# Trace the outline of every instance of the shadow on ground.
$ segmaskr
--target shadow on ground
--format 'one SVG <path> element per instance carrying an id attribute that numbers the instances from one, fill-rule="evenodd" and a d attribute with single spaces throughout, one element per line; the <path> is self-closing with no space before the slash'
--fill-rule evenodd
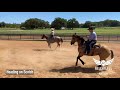
<path id="1" fill-rule="evenodd" d="M 96 73 L 101 72 L 96 70 L 95 71 L 95 67 L 85 67 L 77 66 L 79 67 L 72 66 L 71 67 L 67 67 L 60 69 L 54 69 L 50 70 L 50 72 L 54 72 L 67 73 L 80 73 L 78 72 L 87 73 Z"/>
<path id="2" fill-rule="evenodd" d="M 35 51 L 53 51 L 55 50 L 49 49 L 32 49 Z"/>

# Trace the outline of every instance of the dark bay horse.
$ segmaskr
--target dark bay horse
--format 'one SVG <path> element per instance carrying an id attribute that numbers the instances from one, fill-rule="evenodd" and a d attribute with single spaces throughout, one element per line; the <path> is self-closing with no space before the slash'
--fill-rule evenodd
<path id="1" fill-rule="evenodd" d="M 63 41 L 63 39 L 62 38 L 58 36 L 54 36 L 52 39 L 51 37 L 44 35 L 46 34 L 43 34 L 41 39 L 44 39 L 45 38 L 47 42 L 49 47 L 51 48 L 51 43 L 55 43 L 56 41 L 57 45 L 57 48 L 59 46 L 60 48 L 60 41 L 62 45 Z"/>
<path id="2" fill-rule="evenodd" d="M 107 47 L 99 45 L 95 45 L 87 56 L 92 56 L 99 55 L 100 59 L 100 61 L 102 60 L 106 60 L 111 54 L 111 59 L 115 58 L 114 57 L 114 55 L 113 51 L 108 49 Z M 84 55 L 86 55 L 85 52 L 84 53 L 86 47 L 84 38 L 77 35 L 72 35 L 71 45 L 73 45 L 76 41 L 78 44 L 78 50 L 79 54 L 78 54 L 76 62 L 76 66 L 77 66 L 78 62 L 79 59 L 83 65 L 85 64 L 84 61 L 83 61 L 79 58 L 82 57 Z"/>

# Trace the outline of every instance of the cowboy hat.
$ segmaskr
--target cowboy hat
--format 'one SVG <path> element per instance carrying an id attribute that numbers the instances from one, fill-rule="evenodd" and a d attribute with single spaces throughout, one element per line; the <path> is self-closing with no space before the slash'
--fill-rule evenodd
<path id="1" fill-rule="evenodd" d="M 54 28 L 51 28 L 52 31 L 54 31 Z"/>
<path id="2" fill-rule="evenodd" d="M 91 26 L 86 30 L 94 30 L 95 28 L 95 26 Z"/>

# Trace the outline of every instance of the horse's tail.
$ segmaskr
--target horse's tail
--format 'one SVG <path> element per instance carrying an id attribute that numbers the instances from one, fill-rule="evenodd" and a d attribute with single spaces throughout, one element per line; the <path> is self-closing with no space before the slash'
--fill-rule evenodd
<path id="1" fill-rule="evenodd" d="M 110 50 L 111 52 L 111 59 L 114 58 L 114 54 L 112 50 Z"/>

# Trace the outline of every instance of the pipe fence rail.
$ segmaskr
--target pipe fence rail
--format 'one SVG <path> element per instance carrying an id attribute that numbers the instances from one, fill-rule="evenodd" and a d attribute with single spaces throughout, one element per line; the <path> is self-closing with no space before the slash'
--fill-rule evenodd
<path id="1" fill-rule="evenodd" d="M 28 34 L 0 34 L 0 40 L 43 40 L 45 39 L 41 39 L 42 34 L 30 34 L 32 35 Z M 120 41 L 120 35 L 98 35 L 97 37 L 99 42 L 100 41 L 109 41 L 107 42 L 112 41 Z M 73 35 L 56 35 L 62 37 L 64 41 L 65 40 L 71 40 L 72 36 Z M 85 38 L 86 38 L 86 35 L 79 35 L 81 36 Z"/>

